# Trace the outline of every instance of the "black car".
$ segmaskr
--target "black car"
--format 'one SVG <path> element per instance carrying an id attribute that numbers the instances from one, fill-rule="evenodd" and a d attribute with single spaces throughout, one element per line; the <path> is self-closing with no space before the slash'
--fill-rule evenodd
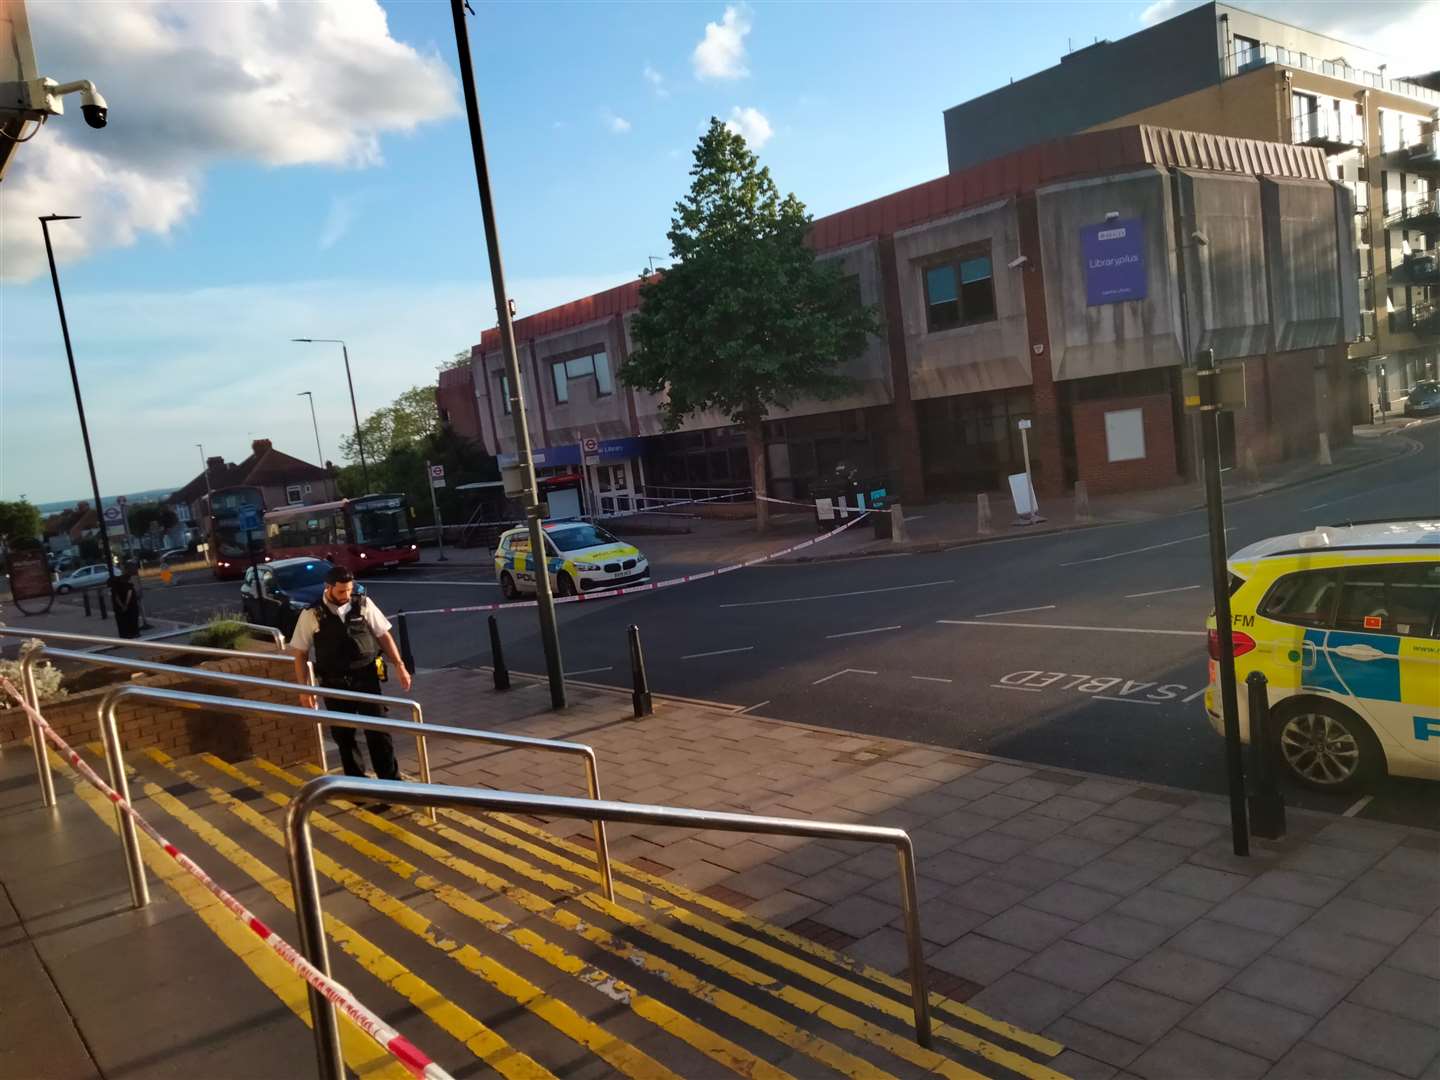
<path id="1" fill-rule="evenodd" d="M 1409 391 L 1404 410 L 1404 415 L 1416 417 L 1440 413 L 1440 381 L 1427 380 L 1416 383 Z"/>
<path id="2" fill-rule="evenodd" d="M 334 565 L 326 559 L 297 557 L 269 562 L 258 567 L 264 597 L 256 596 L 255 581 L 256 567 L 247 568 L 240 590 L 242 607 L 246 621 L 276 627 L 288 636 L 292 633 L 301 611 L 319 602 L 325 587 L 325 577 Z M 357 582 L 356 594 L 364 594 L 364 587 Z"/>

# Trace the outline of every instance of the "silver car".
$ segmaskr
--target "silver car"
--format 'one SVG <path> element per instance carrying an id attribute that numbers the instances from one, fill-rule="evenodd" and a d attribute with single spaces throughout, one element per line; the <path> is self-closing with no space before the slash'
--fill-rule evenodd
<path id="1" fill-rule="evenodd" d="M 99 587 L 105 584 L 109 576 L 108 570 L 104 564 L 94 564 L 75 569 L 58 580 L 55 587 L 56 593 L 64 594 L 76 590 L 84 590 Z"/>

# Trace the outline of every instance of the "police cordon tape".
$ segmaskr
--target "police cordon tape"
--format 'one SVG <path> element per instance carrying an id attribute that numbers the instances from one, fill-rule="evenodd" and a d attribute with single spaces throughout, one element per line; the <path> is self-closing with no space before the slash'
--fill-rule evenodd
<path id="1" fill-rule="evenodd" d="M 688 574 L 656 582 L 564 597 L 556 597 L 552 600 L 556 605 L 588 601 L 652 591 L 715 577 L 764 563 L 829 540 L 861 521 L 870 511 L 860 511 L 852 520 L 829 532 L 784 549 L 740 563 L 694 574 Z M 521 601 L 427 609 L 408 610 L 402 613 L 406 617 L 424 615 L 469 613 L 519 609 L 538 606 L 538 600 Z"/>
<path id="2" fill-rule="evenodd" d="M 450 1074 L 358 1000 L 351 991 L 314 967 L 307 959 L 218 884 L 197 864 L 172 844 L 86 764 L 83 760 L 25 700 L 8 678 L 0 677 L 0 688 L 16 701 L 43 735 L 85 780 L 100 791 L 125 814 L 152 840 L 198 881 L 288 965 L 398 1061 L 414 1076 L 423 1080 L 452 1080 Z"/>
<path id="3" fill-rule="evenodd" d="M 659 516 L 678 507 L 733 499 L 738 496 L 749 495 L 752 489 L 744 488 L 729 491 L 721 495 L 697 499 L 664 501 L 648 496 L 628 496 L 638 503 L 642 500 L 660 502 L 659 506 L 655 507 L 590 515 L 580 515 L 572 519 L 560 519 L 550 523 L 562 524 L 566 521 L 608 521 L 626 517 L 649 515 Z M 467 529 L 480 526 L 499 527 L 505 530 L 526 526 L 527 520 L 520 519 L 511 521 L 497 522 L 483 521 L 465 525 L 445 526 L 450 529 Z"/>

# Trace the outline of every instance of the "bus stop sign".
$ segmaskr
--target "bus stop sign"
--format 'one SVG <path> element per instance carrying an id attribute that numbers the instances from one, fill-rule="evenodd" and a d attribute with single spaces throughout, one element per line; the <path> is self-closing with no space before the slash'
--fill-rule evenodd
<path id="1" fill-rule="evenodd" d="M 1244 409 L 1246 404 L 1245 368 L 1243 361 L 1221 365 L 1208 371 L 1194 368 L 1185 368 L 1182 373 L 1182 388 L 1184 408 L 1188 412 L 1219 410 L 1223 411 Z"/>

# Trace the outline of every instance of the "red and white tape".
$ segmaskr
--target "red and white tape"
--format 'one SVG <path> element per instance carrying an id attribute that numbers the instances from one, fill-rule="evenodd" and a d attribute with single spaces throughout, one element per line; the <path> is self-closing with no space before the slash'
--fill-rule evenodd
<path id="1" fill-rule="evenodd" d="M 807 548 L 832 538 L 859 522 L 870 511 L 862 511 L 852 520 L 831 531 L 790 547 L 750 560 L 699 573 L 684 575 L 656 582 L 564 597 L 554 597 L 555 605 L 582 602 L 652 591 L 715 577 L 757 565 Z M 405 616 L 464 613 L 510 610 L 538 606 L 537 600 L 404 611 Z"/>
<path id="2" fill-rule="evenodd" d="M 0 676 L 0 688 L 17 702 L 44 736 L 81 775 L 133 820 L 136 826 L 195 878 L 284 961 L 397 1060 L 414 1076 L 423 1080 L 451 1080 L 450 1075 L 417 1047 L 356 999 L 352 992 L 321 971 L 212 879 L 203 869 L 166 839 L 92 769 L 25 700 L 8 679 Z"/>

